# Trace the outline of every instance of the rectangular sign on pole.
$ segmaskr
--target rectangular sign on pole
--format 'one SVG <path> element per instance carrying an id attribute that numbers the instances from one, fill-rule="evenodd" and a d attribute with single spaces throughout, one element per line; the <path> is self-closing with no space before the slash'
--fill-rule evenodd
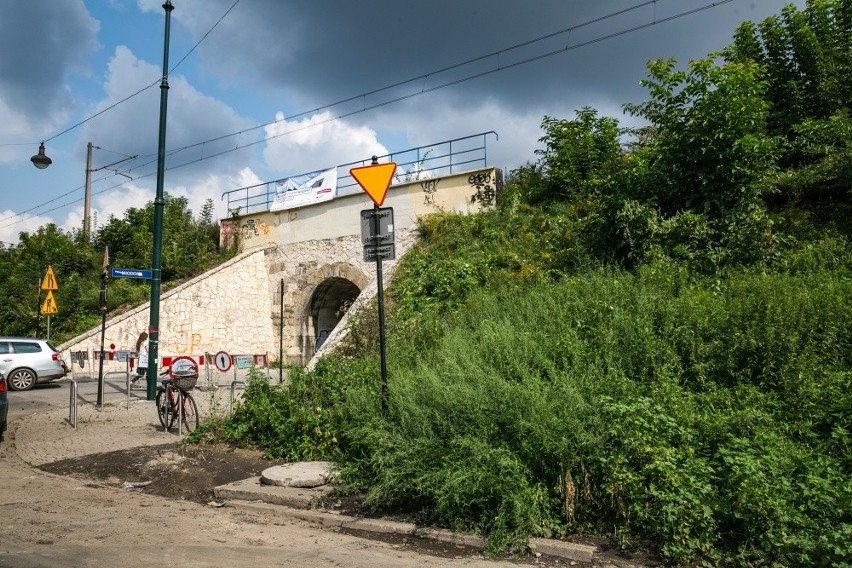
<path id="1" fill-rule="evenodd" d="M 113 268 L 109 271 L 112 278 L 122 278 L 143 279 L 152 280 L 152 270 L 138 269 L 131 269 Z"/>
<path id="2" fill-rule="evenodd" d="M 386 244 L 394 242 L 394 225 L 393 208 L 378 208 L 361 210 L 360 214 L 361 220 L 361 231 L 362 243 L 365 247 Z"/>
<path id="3" fill-rule="evenodd" d="M 365 262 L 376 261 L 377 259 L 386 260 L 395 260 L 395 243 L 377 246 L 365 246 L 363 252 L 363 259 Z"/>

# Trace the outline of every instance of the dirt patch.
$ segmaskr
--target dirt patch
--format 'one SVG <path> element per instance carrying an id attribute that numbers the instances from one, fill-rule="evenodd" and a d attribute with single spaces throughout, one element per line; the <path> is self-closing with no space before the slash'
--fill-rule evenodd
<path id="1" fill-rule="evenodd" d="M 93 480 L 103 484 L 175 499 L 181 499 L 204 503 L 214 500 L 214 487 L 259 475 L 263 470 L 279 463 L 265 459 L 260 452 L 233 448 L 223 444 L 182 446 L 176 444 L 142 447 L 86 456 L 54 462 L 40 467 L 44 471 L 56 474 L 73 476 L 82 479 Z"/>

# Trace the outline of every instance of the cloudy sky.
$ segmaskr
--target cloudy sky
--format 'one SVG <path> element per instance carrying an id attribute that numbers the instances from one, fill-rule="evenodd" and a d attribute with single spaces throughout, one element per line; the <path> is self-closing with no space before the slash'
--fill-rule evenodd
<path id="1" fill-rule="evenodd" d="M 739 21 L 758 21 L 781 10 L 785 0 L 434 0 L 428 2 L 399 0 L 172 0 L 165 183 L 167 193 L 188 197 L 194 212 L 210 197 L 220 218 L 228 214 L 222 192 L 406 149 L 492 131 L 500 137 L 487 136 L 489 164 L 508 170 L 534 160 L 543 116 L 570 118 L 579 107 L 591 106 L 628 124 L 634 119 L 622 114 L 621 104 L 647 98 L 640 84 L 648 59 L 674 57 L 680 65 L 726 46 Z M 165 20 L 162 0 L 0 0 L 0 241 L 15 244 L 21 231 L 33 232 L 50 221 L 68 231 L 82 226 L 87 142 L 94 144 L 92 170 L 93 214 L 97 223 L 154 199 Z M 43 140 L 53 165 L 40 171 L 29 162 Z"/>

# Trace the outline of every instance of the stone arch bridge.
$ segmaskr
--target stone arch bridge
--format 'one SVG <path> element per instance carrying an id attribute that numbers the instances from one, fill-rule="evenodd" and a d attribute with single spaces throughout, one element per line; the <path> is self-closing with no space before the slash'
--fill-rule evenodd
<path id="1" fill-rule="evenodd" d="M 239 253 L 227 262 L 161 295 L 160 305 L 160 356 L 199 355 L 223 350 L 233 354 L 268 354 L 271 361 L 278 360 L 280 348 L 285 362 L 307 364 L 313 356 L 319 343 L 338 325 L 348 307 L 371 286 L 375 294 L 376 262 L 363 260 L 360 211 L 374 206 L 367 194 L 357 190 L 325 202 L 288 210 L 247 212 L 221 222 L 223 244 L 236 242 Z M 445 211 L 472 213 L 493 205 L 502 183 L 501 170 L 487 167 L 391 185 L 382 207 L 393 207 L 397 260 L 383 262 L 384 283 L 388 282 L 397 261 L 414 243 L 417 217 Z M 104 348 L 133 351 L 138 334 L 149 327 L 149 303 L 106 321 Z M 94 352 L 100 349 L 100 326 L 59 346 L 67 363 L 72 351 Z"/>

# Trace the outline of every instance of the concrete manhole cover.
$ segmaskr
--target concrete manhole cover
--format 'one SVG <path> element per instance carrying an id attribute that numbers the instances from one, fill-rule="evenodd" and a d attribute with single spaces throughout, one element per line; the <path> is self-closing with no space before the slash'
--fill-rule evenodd
<path id="1" fill-rule="evenodd" d="M 301 462 L 270 467 L 263 471 L 261 475 L 261 484 L 285 487 L 310 488 L 321 486 L 327 483 L 334 469 L 333 462 L 312 461 L 314 462 Z"/>

